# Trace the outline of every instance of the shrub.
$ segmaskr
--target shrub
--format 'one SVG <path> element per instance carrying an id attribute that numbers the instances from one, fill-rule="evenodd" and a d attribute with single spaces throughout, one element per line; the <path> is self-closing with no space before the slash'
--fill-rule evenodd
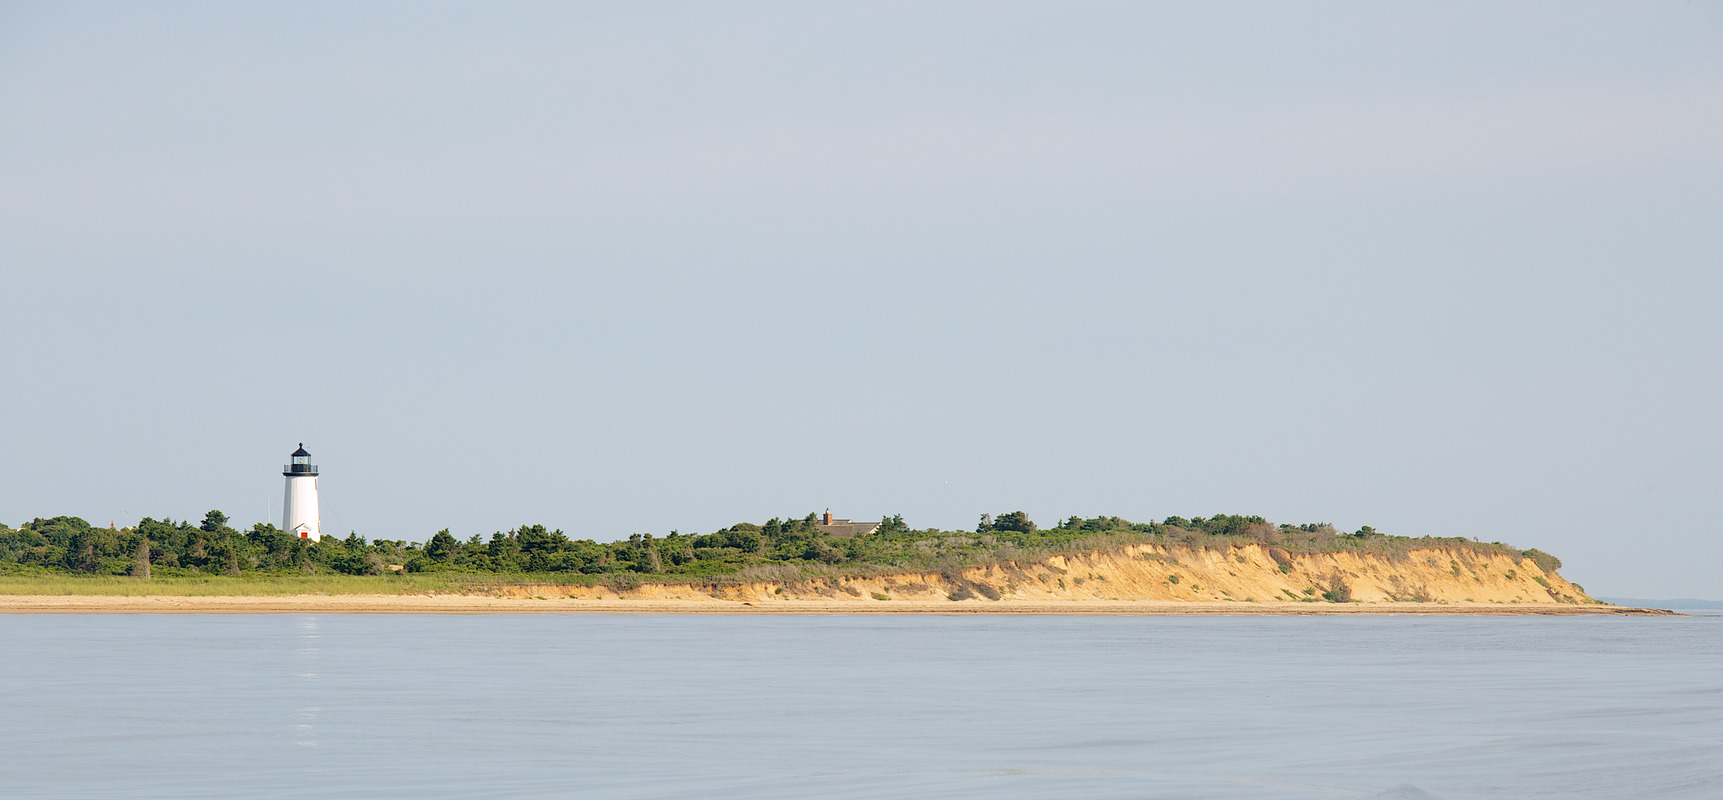
<path id="1" fill-rule="evenodd" d="M 1426 603 L 1435 601 L 1425 584 L 1407 585 L 1405 581 L 1398 576 L 1393 576 L 1389 579 L 1395 590 L 1388 596 L 1392 600 L 1398 602 L 1408 601 Z"/>
<path id="2" fill-rule="evenodd" d="M 800 580 L 803 576 L 803 571 L 801 567 L 795 565 L 777 564 L 766 564 L 745 567 L 736 572 L 736 576 L 741 580 L 755 582 L 788 581 Z"/>
<path id="3" fill-rule="evenodd" d="M 1561 568 L 1561 562 L 1557 557 L 1534 548 L 1520 552 L 1522 557 L 1532 561 L 1545 573 L 1551 573 Z"/>
<path id="4" fill-rule="evenodd" d="M 1336 572 L 1330 576 L 1328 588 L 1322 592 L 1322 597 L 1330 603 L 1345 603 L 1351 601 L 1351 589 L 1340 573 Z"/>
<path id="5" fill-rule="evenodd" d="M 873 592 L 871 596 L 876 600 L 881 601 L 889 601 L 891 598 L 887 594 L 879 592 Z"/>
<path id="6" fill-rule="evenodd" d="M 607 575 L 604 582 L 607 587 L 616 592 L 622 592 L 639 588 L 642 582 L 636 574 L 630 573 L 620 573 L 612 575 Z"/>

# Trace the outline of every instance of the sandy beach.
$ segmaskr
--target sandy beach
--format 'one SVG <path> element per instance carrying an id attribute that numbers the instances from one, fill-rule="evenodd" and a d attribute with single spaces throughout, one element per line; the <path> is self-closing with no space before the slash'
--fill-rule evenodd
<path id="1" fill-rule="evenodd" d="M 706 614 L 995 614 L 1018 615 L 1325 615 L 1348 614 L 1526 615 L 1561 616 L 1602 615 L 1668 615 L 1674 612 L 1598 605 L 1530 604 L 1168 602 L 1164 601 L 977 601 L 871 602 L 786 600 L 759 602 L 716 600 L 517 598 L 442 594 L 434 595 L 308 595 L 265 597 L 221 596 L 0 596 L 0 613 L 48 614 L 191 613 L 216 614 L 253 613 L 523 614 L 569 613 Z"/>

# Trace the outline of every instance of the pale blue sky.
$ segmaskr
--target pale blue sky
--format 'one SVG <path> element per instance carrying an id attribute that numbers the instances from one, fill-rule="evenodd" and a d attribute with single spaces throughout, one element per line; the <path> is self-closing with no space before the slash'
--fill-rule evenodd
<path id="1" fill-rule="evenodd" d="M 1566 574 L 1600 595 L 1723 597 L 1723 533 L 1717 530 L 1723 207 L 1723 3 L 641 3 L 607 4 L 88 4 L 0 3 L 0 293 L 5 315 L 0 522 L 72 513 L 102 524 L 222 509 L 247 525 L 281 502 L 279 466 L 301 440 L 324 468 L 325 525 L 378 538 L 422 539 L 443 526 L 465 536 L 536 521 L 602 540 L 812 511 L 967 529 L 980 513 L 1024 509 L 1044 525 L 1071 514 L 1143 519 L 1228 512 L 1537 546 L 1562 556 Z"/>

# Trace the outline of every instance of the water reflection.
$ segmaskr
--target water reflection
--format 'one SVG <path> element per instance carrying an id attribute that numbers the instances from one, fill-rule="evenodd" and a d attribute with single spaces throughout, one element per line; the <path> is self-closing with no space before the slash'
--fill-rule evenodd
<path id="1" fill-rule="evenodd" d="M 321 627 L 319 618 L 312 616 L 298 618 L 296 624 L 298 645 L 295 649 L 297 677 L 303 684 L 303 701 L 295 711 L 294 741 L 297 746 L 304 748 L 317 748 L 316 724 L 319 708 L 315 704 L 317 695 L 313 687 L 320 677 L 319 672 Z"/>

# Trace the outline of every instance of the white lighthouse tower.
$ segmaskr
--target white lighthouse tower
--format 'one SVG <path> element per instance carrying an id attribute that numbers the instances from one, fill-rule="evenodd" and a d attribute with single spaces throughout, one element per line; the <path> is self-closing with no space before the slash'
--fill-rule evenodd
<path id="1" fill-rule="evenodd" d="M 286 477 L 283 530 L 296 537 L 317 541 L 321 539 L 317 487 L 318 467 L 310 463 L 310 455 L 301 444 L 291 456 L 291 463 L 284 467 L 283 473 Z"/>

